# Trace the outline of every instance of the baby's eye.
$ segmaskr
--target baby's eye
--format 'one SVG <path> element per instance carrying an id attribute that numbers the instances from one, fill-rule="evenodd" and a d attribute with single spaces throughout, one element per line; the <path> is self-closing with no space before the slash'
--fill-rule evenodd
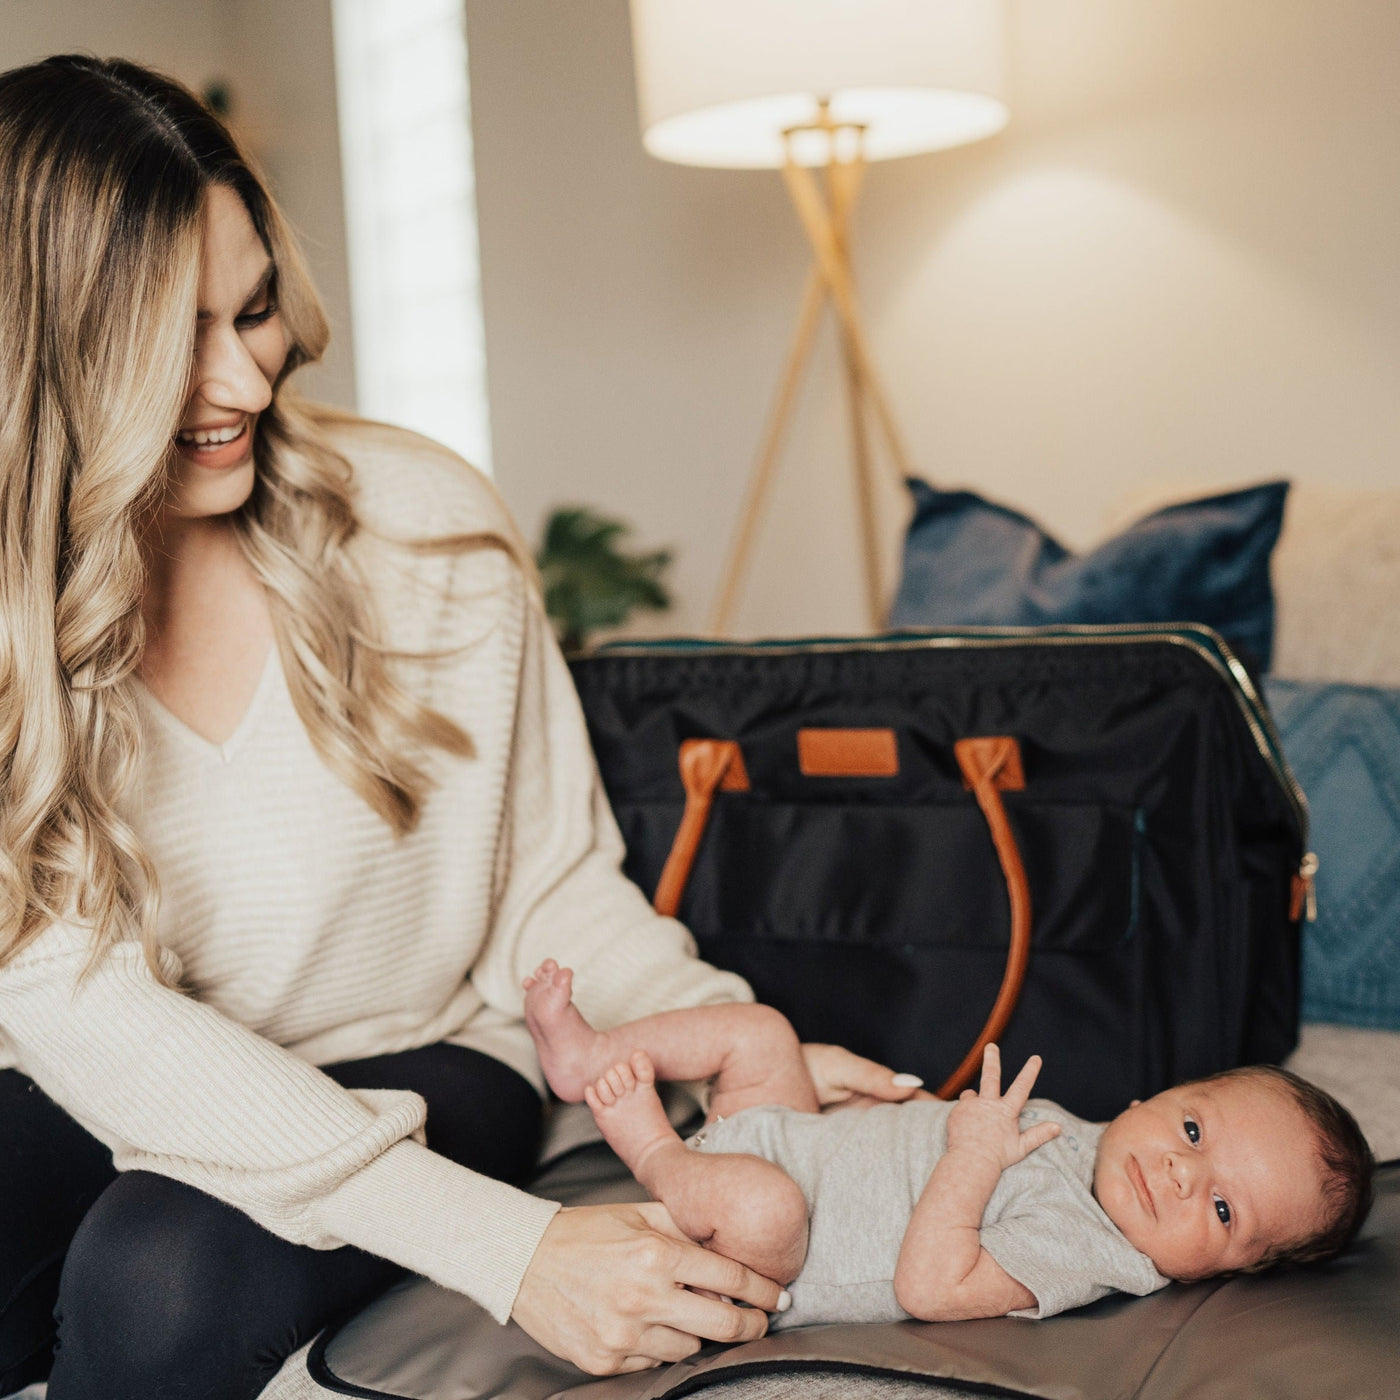
<path id="1" fill-rule="evenodd" d="M 1212 1198 L 1215 1210 L 1222 1224 L 1228 1226 L 1231 1222 L 1232 1217 L 1230 1208 L 1227 1202 L 1217 1196 Z"/>
<path id="2" fill-rule="evenodd" d="M 1199 1127 L 1193 1119 L 1188 1117 L 1184 1119 L 1184 1128 L 1188 1139 L 1193 1145 L 1199 1143 L 1200 1139 L 1200 1131 Z"/>

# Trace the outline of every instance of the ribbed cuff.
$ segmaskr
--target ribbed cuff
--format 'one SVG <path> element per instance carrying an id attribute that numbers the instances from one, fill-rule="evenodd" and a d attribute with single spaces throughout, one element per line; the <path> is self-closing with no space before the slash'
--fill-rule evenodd
<path id="1" fill-rule="evenodd" d="M 356 1172 L 318 1204 L 317 1213 L 330 1233 L 350 1244 L 389 1259 L 475 1300 L 499 1323 L 507 1322 L 522 1280 L 542 1235 L 560 1206 L 471 1171 L 413 1141 L 404 1139 Z"/>

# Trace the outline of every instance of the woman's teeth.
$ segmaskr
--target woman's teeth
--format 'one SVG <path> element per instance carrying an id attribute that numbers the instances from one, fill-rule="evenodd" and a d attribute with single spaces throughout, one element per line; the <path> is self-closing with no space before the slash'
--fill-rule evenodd
<path id="1" fill-rule="evenodd" d="M 246 424 L 241 423 L 233 426 L 209 430 L 182 431 L 177 434 L 177 440 L 183 443 L 198 445 L 218 445 L 230 442 L 241 436 Z"/>

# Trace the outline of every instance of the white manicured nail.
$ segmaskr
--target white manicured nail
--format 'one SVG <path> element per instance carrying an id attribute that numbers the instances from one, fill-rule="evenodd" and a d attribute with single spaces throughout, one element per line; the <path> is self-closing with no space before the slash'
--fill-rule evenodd
<path id="1" fill-rule="evenodd" d="M 924 1082 L 921 1077 L 908 1073 L 898 1073 L 892 1076 L 891 1084 L 896 1087 L 905 1088 L 903 1087 L 917 1088 L 922 1087 Z"/>
<path id="2" fill-rule="evenodd" d="M 784 1312 L 790 1309 L 792 1301 L 790 1293 L 786 1290 L 781 1290 L 775 1311 Z"/>

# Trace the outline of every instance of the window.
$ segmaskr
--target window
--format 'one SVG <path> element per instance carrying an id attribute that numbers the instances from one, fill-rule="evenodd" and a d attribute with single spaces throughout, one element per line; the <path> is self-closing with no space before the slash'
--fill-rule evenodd
<path id="1" fill-rule="evenodd" d="M 486 472 L 491 470 L 463 0 L 334 0 L 336 68 L 350 266 L 358 404 L 361 414 L 410 427 L 447 444 Z"/>

